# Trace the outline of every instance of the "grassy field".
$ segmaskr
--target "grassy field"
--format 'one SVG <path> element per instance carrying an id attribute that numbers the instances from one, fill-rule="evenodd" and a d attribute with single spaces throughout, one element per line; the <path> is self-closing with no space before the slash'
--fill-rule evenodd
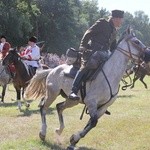
<path id="1" fill-rule="evenodd" d="M 108 109 L 111 113 L 110 117 L 109 115 L 104 115 L 99 121 L 97 125 L 87 136 L 80 140 L 77 146 L 79 150 L 150 150 L 150 89 L 150 82 L 148 76 L 146 79 L 149 89 L 144 89 L 143 84 L 137 81 L 134 89 L 128 89 L 125 91 L 120 90 L 116 102 Z M 38 105 L 39 101 L 32 101 L 30 109 L 26 111 L 25 105 L 20 113 L 16 108 L 16 101 L 12 101 L 11 98 L 15 98 L 15 93 L 13 87 L 10 85 L 7 91 L 5 99 L 5 104 L 0 104 L 0 150 L 65 150 L 69 143 L 70 136 L 83 128 L 89 119 L 89 115 L 84 115 L 83 119 L 79 120 L 83 107 L 83 105 L 79 105 L 71 109 L 67 109 L 64 113 L 64 119 L 66 127 L 61 137 L 59 137 L 55 134 L 55 130 L 59 125 L 55 104 L 63 100 L 60 96 L 50 108 L 50 110 L 47 116 L 47 125 L 48 125 L 46 141 L 44 142 L 41 141 L 38 136 L 40 128 L 41 123 Z"/>

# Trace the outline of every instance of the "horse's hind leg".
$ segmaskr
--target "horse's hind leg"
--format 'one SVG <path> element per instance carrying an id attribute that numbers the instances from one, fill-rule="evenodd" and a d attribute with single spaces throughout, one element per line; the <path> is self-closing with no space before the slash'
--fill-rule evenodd
<path id="1" fill-rule="evenodd" d="M 47 127 L 46 120 L 46 111 L 44 109 L 44 105 L 42 106 L 40 106 L 40 111 L 41 115 L 42 125 L 41 130 L 39 134 L 40 139 L 44 141 L 46 136 L 46 131 Z"/>
<path id="2" fill-rule="evenodd" d="M 65 129 L 63 116 L 62 114 L 63 112 L 66 108 L 70 108 L 78 104 L 78 101 L 71 101 L 66 99 L 66 101 L 59 103 L 56 105 L 58 116 L 60 125 L 59 129 L 56 129 L 56 133 L 59 135 L 61 135 L 61 132 L 62 134 L 64 127 Z"/>
<path id="3" fill-rule="evenodd" d="M 15 87 L 14 85 L 17 95 L 18 106 L 17 104 L 17 106 L 20 111 L 21 109 L 21 105 L 22 107 L 21 100 L 21 89 L 19 87 Z"/>
<path id="4" fill-rule="evenodd" d="M 43 102 L 41 106 L 40 104 L 40 107 L 41 119 L 42 123 L 41 130 L 39 134 L 39 136 L 41 140 L 45 140 L 47 127 L 46 118 L 46 114 L 49 107 L 53 102 L 59 94 L 60 91 L 55 89 L 54 91 L 50 85 L 48 85 L 47 88 L 47 93 L 46 93 L 47 95 L 44 99 L 43 97 L 41 101 Z"/>

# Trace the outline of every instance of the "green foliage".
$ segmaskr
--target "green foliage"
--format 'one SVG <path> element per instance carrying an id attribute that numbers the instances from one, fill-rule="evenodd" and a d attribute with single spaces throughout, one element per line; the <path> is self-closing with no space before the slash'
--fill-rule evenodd
<path id="1" fill-rule="evenodd" d="M 43 0 L 45 1 L 39 0 L 0 0 L 0 33 L 5 35 L 10 43 L 14 46 L 18 46 L 25 45 L 29 37 L 33 35 L 37 36 L 39 41 L 44 40 L 46 41 L 45 51 L 53 53 L 61 54 L 65 52 L 69 47 L 73 47 L 78 49 L 81 39 L 85 31 L 98 19 L 102 17 L 108 18 L 111 13 L 102 7 L 99 10 L 98 4 L 98 0 Z M 124 22 L 122 27 L 119 32 L 121 33 L 125 30 L 127 26 L 131 25 L 135 31 L 138 37 L 148 46 L 150 46 L 149 40 L 150 36 L 150 28 L 149 19 L 147 15 L 142 11 L 136 11 L 133 17 L 128 11 L 125 14 Z"/>

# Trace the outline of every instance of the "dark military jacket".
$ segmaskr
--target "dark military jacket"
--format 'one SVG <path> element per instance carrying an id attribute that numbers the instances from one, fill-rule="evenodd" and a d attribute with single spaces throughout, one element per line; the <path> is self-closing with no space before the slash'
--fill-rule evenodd
<path id="1" fill-rule="evenodd" d="M 117 32 L 114 26 L 112 21 L 111 20 L 111 19 L 107 21 L 108 20 L 102 19 L 98 19 L 100 20 L 97 20 L 95 24 L 88 29 L 85 33 L 81 41 L 80 47 L 81 46 L 82 46 L 88 49 L 95 50 L 93 51 L 102 50 L 106 50 L 110 49 L 111 50 L 115 48 L 116 44 L 116 36 Z"/>

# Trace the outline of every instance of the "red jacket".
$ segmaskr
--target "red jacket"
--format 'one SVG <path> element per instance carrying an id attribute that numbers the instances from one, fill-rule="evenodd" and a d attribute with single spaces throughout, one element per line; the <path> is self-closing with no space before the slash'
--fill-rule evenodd
<path id="1" fill-rule="evenodd" d="M 11 45 L 7 42 L 6 42 L 3 47 L 2 52 L 2 58 L 4 58 L 8 52 L 11 47 Z"/>

